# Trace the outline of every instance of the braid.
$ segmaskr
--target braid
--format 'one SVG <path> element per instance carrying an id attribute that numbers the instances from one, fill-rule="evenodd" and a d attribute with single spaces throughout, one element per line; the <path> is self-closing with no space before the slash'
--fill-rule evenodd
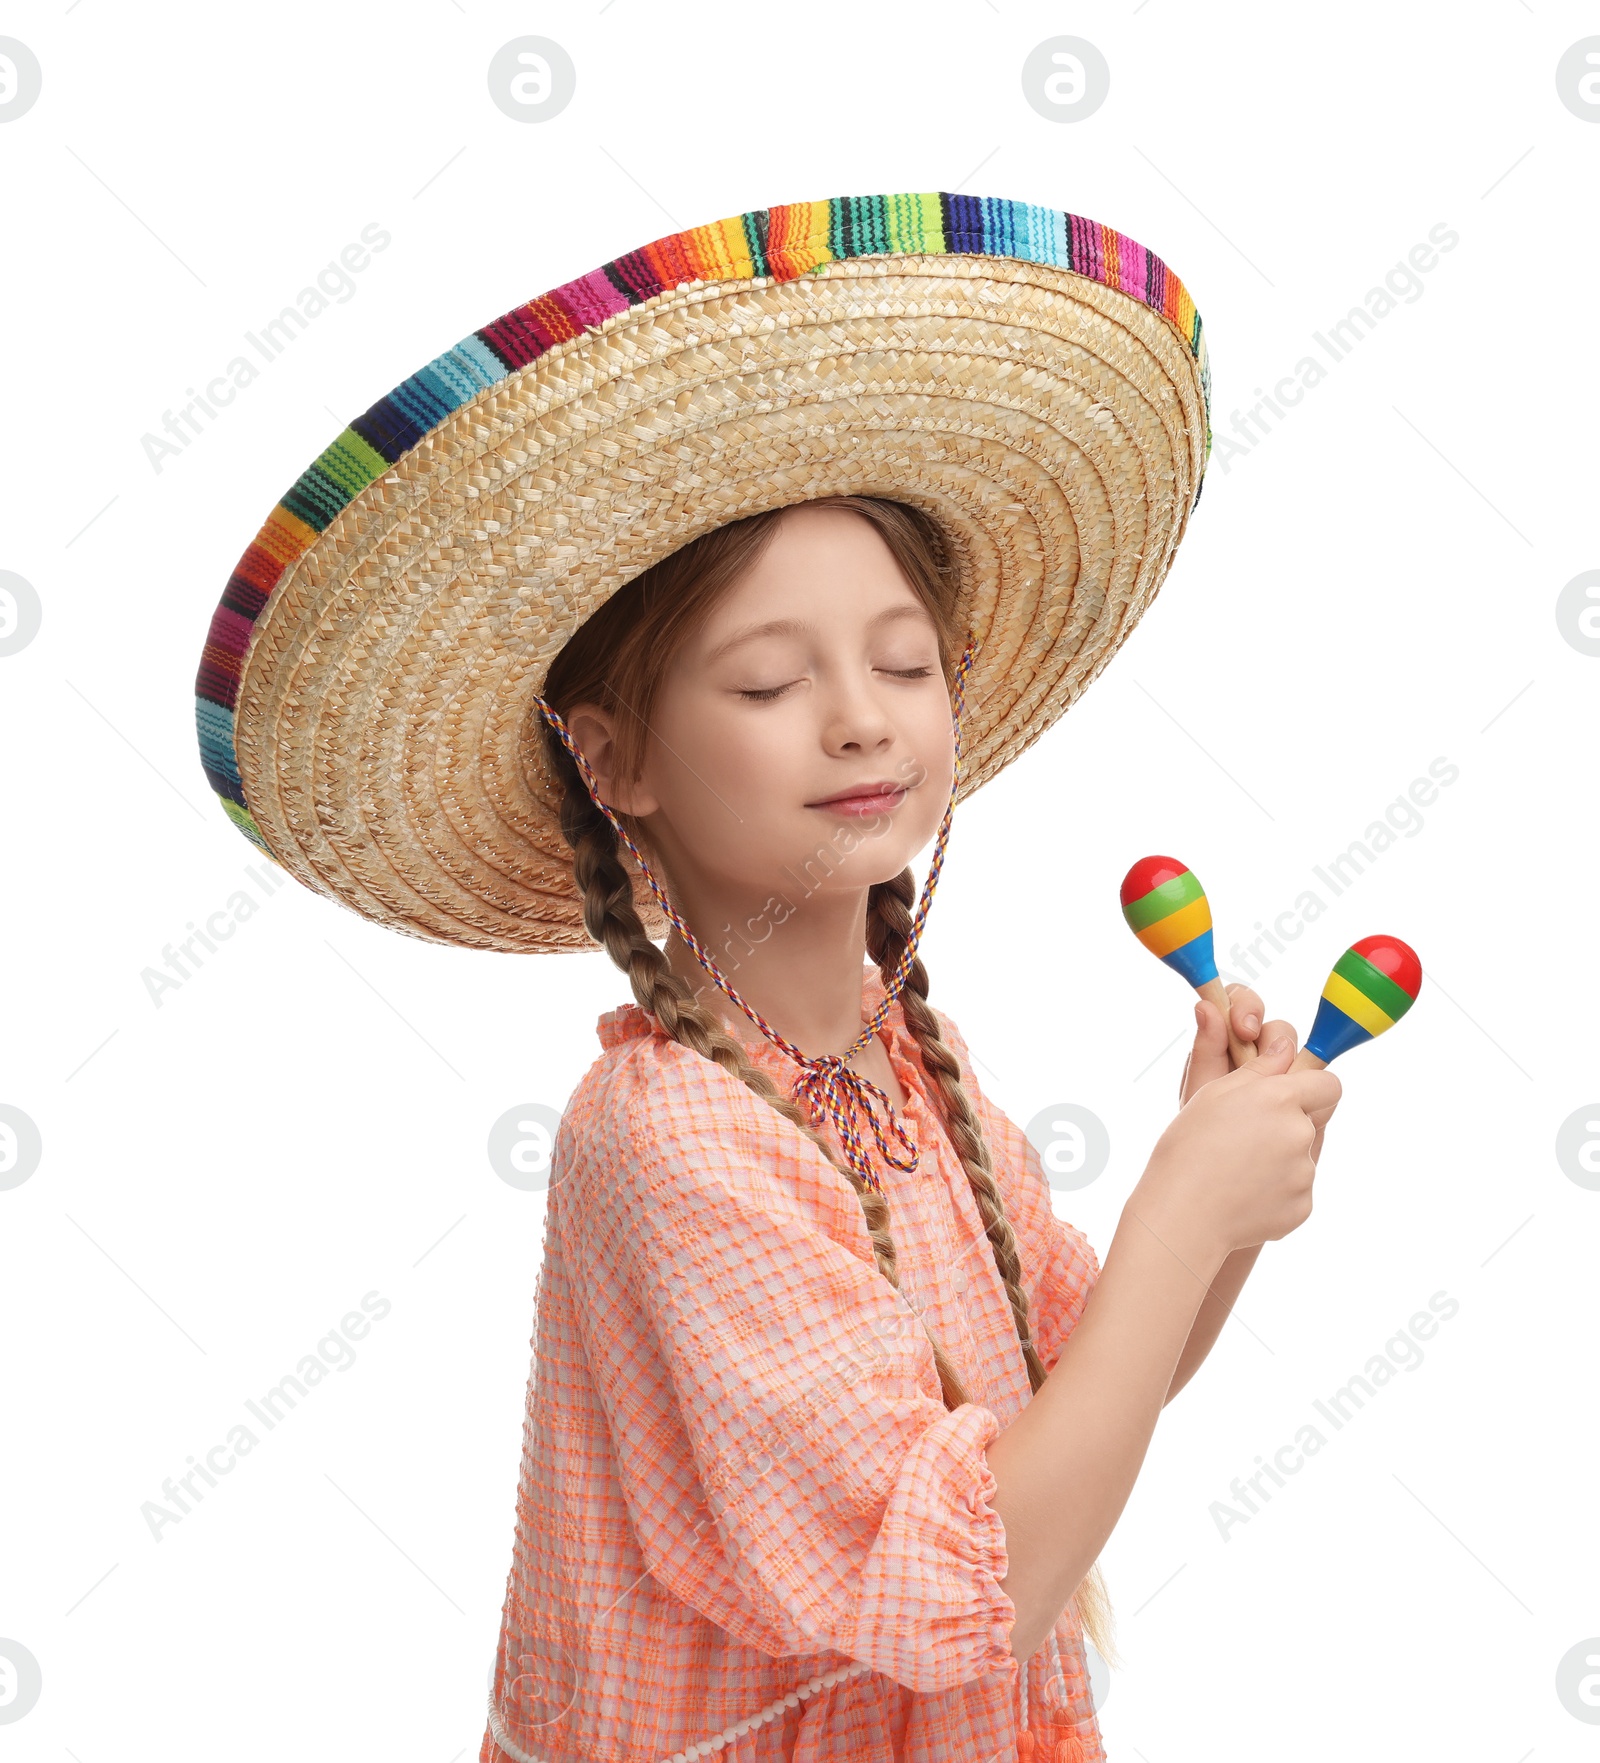
<path id="1" fill-rule="evenodd" d="M 919 954 L 912 962 L 898 1000 L 907 1026 L 916 1040 L 924 1067 L 935 1084 L 949 1137 L 963 1165 L 1011 1308 L 1032 1390 L 1037 1393 L 1047 1376 L 1032 1340 L 1029 1313 L 1015 1233 L 1006 1215 L 982 1128 L 962 1082 L 959 1062 L 941 1036 L 938 1021 L 928 1001 L 928 974 Z M 910 935 L 916 887 L 909 865 L 897 876 L 869 888 L 866 931 L 867 950 L 888 983 L 901 958 Z M 1097 1561 L 1089 1569 L 1075 1594 L 1084 1627 L 1103 1656 L 1115 1663 L 1110 1640 L 1110 1602 Z"/>
<path id="2" fill-rule="evenodd" d="M 631 880 L 622 862 L 616 829 L 596 805 L 572 760 L 563 751 L 566 788 L 561 813 L 562 831 L 573 851 L 573 873 L 582 900 L 585 927 L 629 978 L 637 1002 L 675 1040 L 722 1066 L 806 1135 L 851 1182 L 858 1195 L 880 1274 L 898 1291 L 897 1255 L 886 1198 L 836 1159 L 801 1107 L 782 1093 L 767 1073 L 749 1062 L 738 1040 L 726 1032 L 669 966 L 666 956 L 648 937 L 634 901 Z M 929 1337 L 946 1407 L 953 1409 L 968 1400 L 958 1372 L 930 1333 Z"/>
<path id="3" fill-rule="evenodd" d="M 937 1019 L 927 1001 L 928 976 L 920 955 L 913 960 L 899 998 L 905 1021 L 918 1043 L 925 1069 L 936 1084 L 949 1135 L 964 1167 L 1010 1303 L 1033 1390 L 1037 1392 L 1047 1376 L 1030 1338 L 1028 1299 L 1021 1282 L 1021 1265 L 1014 1232 L 1006 1217 L 988 1148 L 961 1079 L 958 1061 L 941 1037 Z M 910 933 L 915 886 L 909 865 L 899 876 L 873 886 L 869 892 L 867 950 L 887 979 L 898 963 Z"/>

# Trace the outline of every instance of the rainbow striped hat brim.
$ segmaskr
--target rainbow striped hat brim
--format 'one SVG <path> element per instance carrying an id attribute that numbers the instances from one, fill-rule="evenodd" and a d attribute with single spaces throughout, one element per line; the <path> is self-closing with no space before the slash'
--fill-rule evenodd
<path id="1" fill-rule="evenodd" d="M 968 683 L 962 795 L 980 786 L 1047 729 L 1108 661 L 1160 587 L 1199 494 L 1211 443 L 1208 363 L 1201 321 L 1183 284 L 1151 250 L 1086 217 L 1007 200 L 931 192 L 829 199 L 757 210 L 655 240 L 507 312 L 435 358 L 352 421 L 285 492 L 237 563 L 211 620 L 195 684 L 201 765 L 224 810 L 243 834 L 308 886 L 371 918 L 427 940 L 506 951 L 590 947 L 559 827 L 557 787 L 527 730 L 528 698 L 573 630 L 641 570 L 710 528 L 758 511 L 828 494 L 876 494 L 916 504 L 941 522 L 963 574 L 961 609 L 981 645 Z M 641 915 L 661 929 L 653 903 L 636 876 Z"/>

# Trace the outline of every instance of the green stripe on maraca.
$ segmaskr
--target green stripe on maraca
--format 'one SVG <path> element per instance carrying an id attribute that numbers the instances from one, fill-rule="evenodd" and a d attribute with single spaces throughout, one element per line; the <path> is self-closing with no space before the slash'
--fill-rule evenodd
<path id="1" fill-rule="evenodd" d="M 1414 1003 L 1414 998 L 1357 952 L 1354 947 L 1342 954 L 1332 971 L 1347 981 L 1375 1005 L 1393 1022 L 1399 1020 Z"/>
<path id="2" fill-rule="evenodd" d="M 1204 896 L 1204 890 L 1192 871 L 1185 870 L 1182 874 L 1151 888 L 1147 893 L 1125 905 L 1123 909 L 1126 921 L 1136 933 Z"/>

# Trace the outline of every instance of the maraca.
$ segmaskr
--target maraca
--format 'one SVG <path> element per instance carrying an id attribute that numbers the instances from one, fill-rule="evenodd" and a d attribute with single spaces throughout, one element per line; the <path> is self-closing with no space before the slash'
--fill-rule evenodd
<path id="1" fill-rule="evenodd" d="M 1212 918 L 1204 889 L 1191 870 L 1170 856 L 1148 856 L 1133 865 L 1123 880 L 1120 897 L 1125 920 L 1143 945 L 1179 974 L 1222 1013 L 1235 1066 L 1257 1056 L 1256 1044 L 1239 1040 L 1232 1029 L 1229 998 L 1219 976 L 1214 953 Z"/>
<path id="2" fill-rule="evenodd" d="M 1342 1053 L 1385 1032 L 1408 1011 L 1419 993 L 1422 976 L 1419 958 L 1407 944 L 1393 936 L 1377 935 L 1358 940 L 1338 959 L 1324 987 L 1311 1033 L 1289 1069 L 1320 1069 Z"/>

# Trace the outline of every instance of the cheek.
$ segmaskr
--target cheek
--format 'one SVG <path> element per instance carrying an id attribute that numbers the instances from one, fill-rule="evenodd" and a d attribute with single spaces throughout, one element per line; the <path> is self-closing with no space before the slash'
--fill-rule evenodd
<path id="1" fill-rule="evenodd" d="M 729 796 L 741 817 L 729 848 L 742 848 L 753 864 L 792 862 L 830 829 L 817 814 L 803 806 L 808 795 L 815 793 L 816 761 L 806 762 L 815 745 L 815 733 L 792 718 L 768 716 L 747 719 L 739 729 L 726 761 L 733 773 L 737 798 Z"/>
<path id="2" fill-rule="evenodd" d="M 953 721 L 949 708 L 941 700 L 925 707 L 918 719 L 913 735 L 917 757 L 927 766 L 929 777 L 929 793 L 940 798 L 941 805 L 947 799 L 955 761 L 955 737 Z"/>
<path id="3" fill-rule="evenodd" d="M 927 792 L 928 798 L 927 811 L 930 817 L 929 836 L 937 829 L 949 801 L 955 766 L 955 744 L 953 723 L 949 710 L 941 706 L 931 718 L 922 752 L 927 754 L 930 774 Z"/>
<path id="4" fill-rule="evenodd" d="M 676 727 L 663 727 L 662 798 L 672 820 L 712 831 L 725 847 L 740 842 L 786 816 L 792 818 L 805 794 L 799 756 L 805 749 L 789 719 L 774 713 L 754 715 L 719 706 L 682 719 Z"/>

